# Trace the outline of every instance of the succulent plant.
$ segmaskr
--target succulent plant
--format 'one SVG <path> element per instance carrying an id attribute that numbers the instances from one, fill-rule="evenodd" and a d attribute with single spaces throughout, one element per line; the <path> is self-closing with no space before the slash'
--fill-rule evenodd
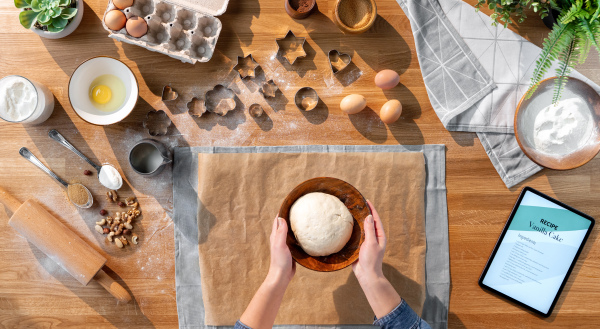
<path id="1" fill-rule="evenodd" d="M 58 32 L 62 31 L 76 14 L 78 9 L 72 7 L 73 0 L 14 0 L 14 3 L 17 8 L 24 9 L 20 12 L 19 17 L 20 23 L 27 29 L 31 28 L 36 22 L 41 26 L 45 26 L 49 32 Z"/>

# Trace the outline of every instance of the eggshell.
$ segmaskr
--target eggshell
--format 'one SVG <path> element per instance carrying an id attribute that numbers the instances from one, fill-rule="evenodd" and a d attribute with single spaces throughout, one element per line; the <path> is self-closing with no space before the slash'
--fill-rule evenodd
<path id="1" fill-rule="evenodd" d="M 112 0 L 112 1 L 115 6 L 116 7 L 120 9 L 125 9 L 132 6 L 134 1 L 132 0 Z"/>
<path id="2" fill-rule="evenodd" d="M 132 16 L 127 20 L 126 27 L 127 33 L 132 36 L 136 38 L 140 38 L 146 34 L 148 30 L 148 26 L 144 19 L 141 18 L 136 16 Z"/>
<path id="3" fill-rule="evenodd" d="M 402 111 L 402 104 L 398 100 L 392 99 L 385 103 L 382 107 L 379 114 L 381 119 L 383 123 L 389 124 L 393 123 L 399 119 L 401 115 Z"/>
<path id="4" fill-rule="evenodd" d="M 124 13 L 118 10 L 112 10 L 108 12 L 107 12 L 105 16 L 104 21 L 107 27 L 112 30 L 116 31 L 120 30 L 124 27 L 125 27 L 127 19 Z"/>
<path id="5" fill-rule="evenodd" d="M 361 111 L 366 107 L 367 103 L 366 99 L 364 96 L 357 94 L 352 94 L 343 98 L 340 104 L 340 109 L 344 112 L 348 114 L 353 114 L 357 113 Z"/>
<path id="6" fill-rule="evenodd" d="M 374 81 L 376 86 L 384 90 L 390 89 L 395 87 L 399 82 L 400 78 L 397 72 L 387 69 L 379 72 L 375 77 Z"/>

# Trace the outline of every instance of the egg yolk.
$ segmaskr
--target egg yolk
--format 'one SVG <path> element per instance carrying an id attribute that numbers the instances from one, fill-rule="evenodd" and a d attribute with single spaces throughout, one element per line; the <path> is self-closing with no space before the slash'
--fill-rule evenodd
<path id="1" fill-rule="evenodd" d="M 92 97 L 93 101 L 99 104 L 104 104 L 108 103 L 111 99 L 112 97 L 112 93 L 110 88 L 104 85 L 97 85 L 99 86 L 95 86 L 92 90 Z"/>

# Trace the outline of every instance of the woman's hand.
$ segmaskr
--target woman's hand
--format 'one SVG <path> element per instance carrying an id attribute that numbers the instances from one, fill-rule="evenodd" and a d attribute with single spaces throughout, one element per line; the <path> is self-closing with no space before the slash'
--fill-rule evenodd
<path id="1" fill-rule="evenodd" d="M 269 272 L 267 277 L 278 283 L 283 283 L 288 284 L 294 276 L 296 268 L 296 263 L 292 258 L 290 250 L 286 243 L 288 228 L 286 221 L 278 216 L 274 219 L 270 240 L 270 250 L 271 256 Z"/>
<path id="2" fill-rule="evenodd" d="M 271 255 L 269 271 L 265 280 L 256 293 L 240 319 L 242 323 L 251 328 L 260 329 L 272 328 L 286 289 L 288 285 L 295 273 L 296 266 L 286 242 L 288 228 L 285 220 L 277 216 L 274 221 L 270 238 L 270 251 Z"/>
<path id="3" fill-rule="evenodd" d="M 367 299 L 377 318 L 381 318 L 389 313 L 400 304 L 401 298 L 390 283 L 383 274 L 382 267 L 385 248 L 387 243 L 381 219 L 371 202 L 367 201 L 372 214 L 367 217 L 364 222 L 365 240 L 361 246 L 359 254 L 359 258 L 352 266 L 355 275 Z"/>
<path id="4" fill-rule="evenodd" d="M 382 266 L 384 253 L 387 241 L 381 220 L 377 212 L 371 202 L 367 201 L 369 207 L 371 211 L 372 215 L 367 216 L 364 222 L 365 239 L 360 249 L 358 262 L 353 263 L 352 268 L 359 282 L 368 280 L 372 280 L 383 277 Z"/>

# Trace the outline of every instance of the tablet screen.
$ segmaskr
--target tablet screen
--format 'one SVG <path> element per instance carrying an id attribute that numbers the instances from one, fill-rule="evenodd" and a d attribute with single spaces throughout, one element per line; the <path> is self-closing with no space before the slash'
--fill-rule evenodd
<path id="1" fill-rule="evenodd" d="M 556 201 L 530 188 L 526 188 L 523 192 L 496 247 L 480 279 L 480 283 L 541 313 L 548 316 L 568 275 L 593 224 L 593 219 L 565 205 L 561 205 Z"/>

